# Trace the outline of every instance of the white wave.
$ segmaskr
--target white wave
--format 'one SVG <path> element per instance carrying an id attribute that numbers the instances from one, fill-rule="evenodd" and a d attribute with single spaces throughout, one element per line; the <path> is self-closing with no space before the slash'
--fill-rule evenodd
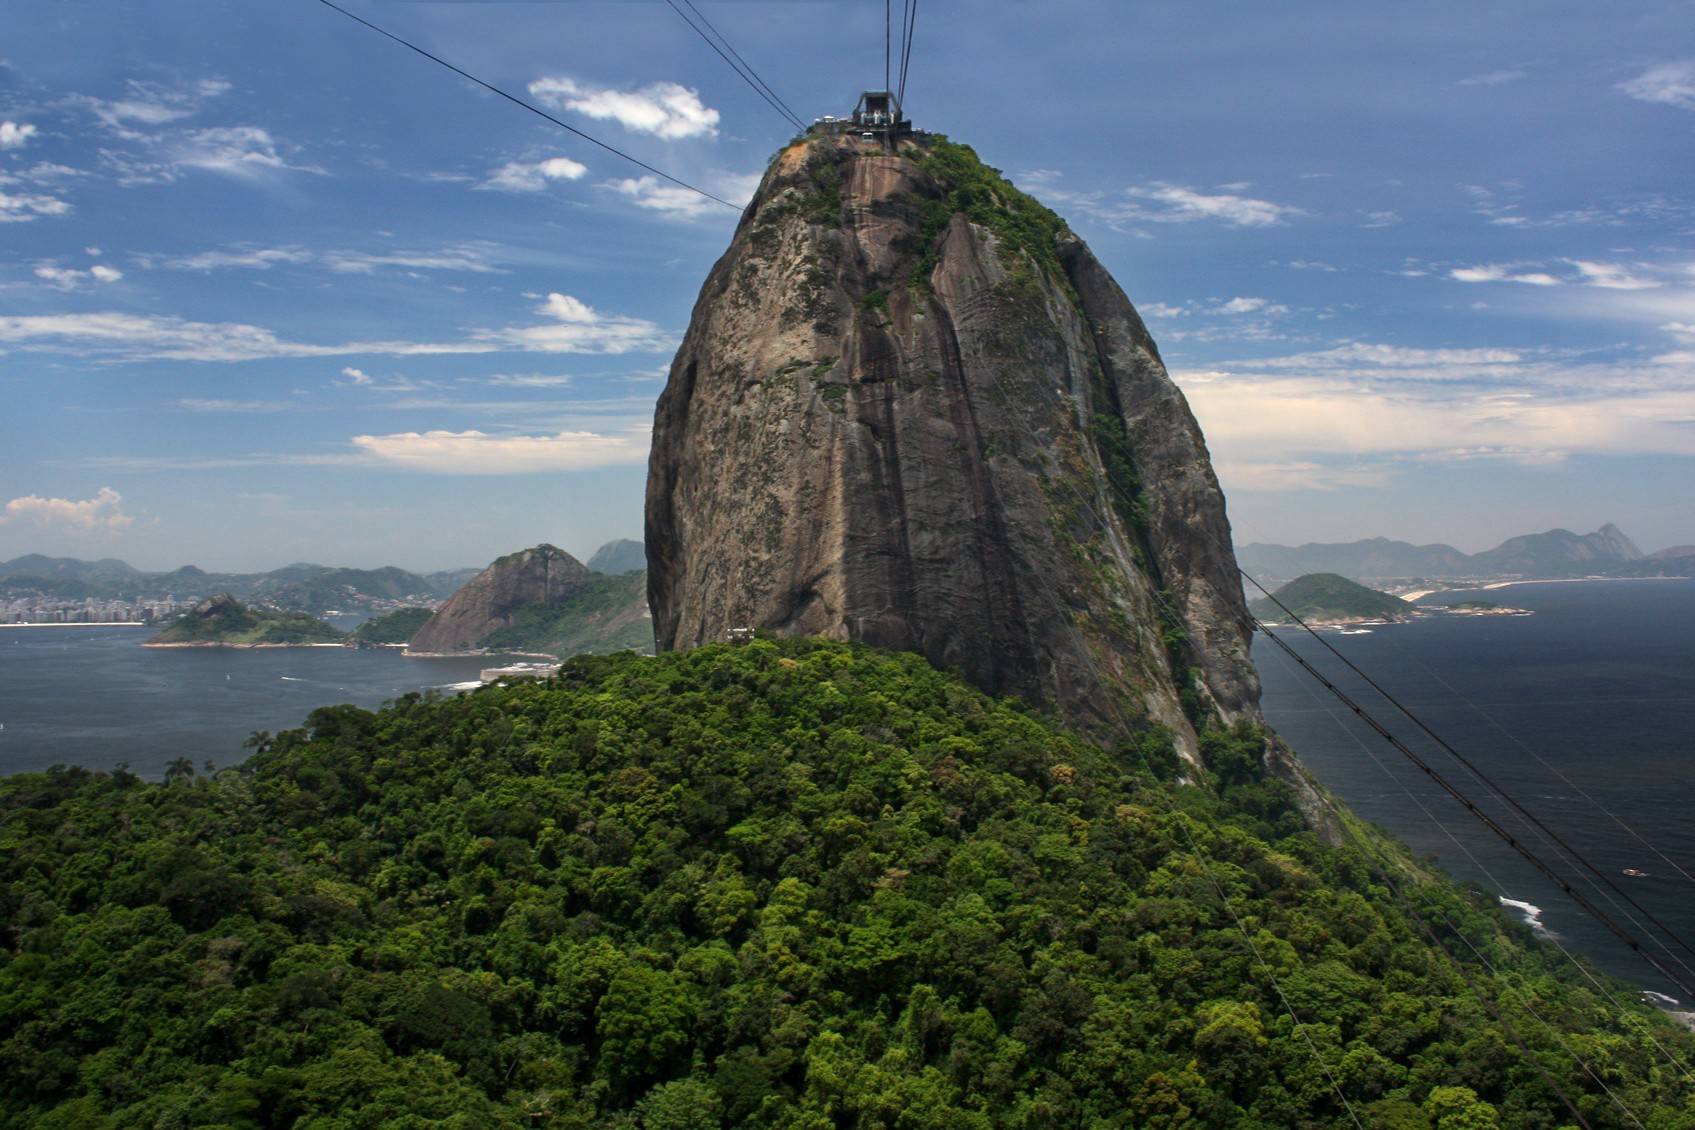
<path id="1" fill-rule="evenodd" d="M 295 677 L 285 676 L 279 676 L 279 679 L 286 681 L 305 681 L 304 679 Z"/>
<path id="2" fill-rule="evenodd" d="M 1523 921 L 1534 931 L 1550 937 L 1557 936 L 1545 926 L 1541 919 L 1544 909 L 1526 901 L 1514 899 L 1504 896 L 1497 896 L 1501 905 L 1518 911 Z"/>
<path id="3" fill-rule="evenodd" d="M 1642 997 L 1649 998 L 1648 1003 L 1654 1004 L 1661 1007 L 1670 1008 L 1676 1007 L 1680 1003 L 1678 999 L 1665 994 L 1650 990 L 1642 990 Z"/>
<path id="4" fill-rule="evenodd" d="M 437 687 L 438 690 L 461 692 L 476 689 L 484 685 L 480 680 L 469 681 L 447 684 Z"/>

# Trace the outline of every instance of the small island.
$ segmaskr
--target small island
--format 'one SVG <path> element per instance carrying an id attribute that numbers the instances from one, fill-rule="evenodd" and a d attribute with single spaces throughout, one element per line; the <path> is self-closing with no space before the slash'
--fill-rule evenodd
<path id="1" fill-rule="evenodd" d="M 368 620 L 358 625 L 351 634 L 349 641 L 354 647 L 405 647 L 416 633 L 434 614 L 434 610 L 428 607 L 417 606 L 403 608 Z"/>
<path id="2" fill-rule="evenodd" d="M 318 646 L 342 646 L 347 638 L 343 632 L 310 615 L 243 605 L 226 592 L 202 601 L 180 616 L 142 646 L 149 647 L 212 647 L 245 648 Z"/>
<path id="3" fill-rule="evenodd" d="M 1401 598 L 1366 587 L 1337 574 L 1315 573 L 1299 577 L 1278 589 L 1271 598 L 1263 598 L 1250 604 L 1250 612 L 1263 623 L 1293 623 L 1290 614 L 1312 626 L 1334 626 L 1373 621 L 1378 622 L 1406 620 L 1418 614 L 1417 607 Z"/>

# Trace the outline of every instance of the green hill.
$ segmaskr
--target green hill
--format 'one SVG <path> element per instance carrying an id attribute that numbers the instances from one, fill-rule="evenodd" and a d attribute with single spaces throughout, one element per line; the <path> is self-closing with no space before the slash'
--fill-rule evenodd
<path id="1" fill-rule="evenodd" d="M 161 784 L 67 768 L 0 779 L 0 1122 L 38 1127 L 189 1126 L 883 1127 L 1229 1126 L 1554 1127 L 1576 1124 L 1546 1079 L 1570 1094 L 1590 1125 L 1688 1126 L 1695 1086 L 1661 1059 L 1695 1060 L 1695 1039 L 1629 996 L 1615 1009 L 1482 894 L 1437 880 L 1353 821 L 1350 847 L 1324 847 L 1259 767 L 1260 735 L 1247 729 L 1205 737 L 1218 792 L 1173 784 L 1175 757 L 1158 733 L 1106 752 L 909 657 L 828 642 L 763 641 L 646 658 L 630 655 L 570 660 L 558 678 L 442 699 L 410 694 L 381 712 L 330 706 L 258 748 L 242 769 L 198 778 L 185 760 Z"/>
<path id="2" fill-rule="evenodd" d="M 433 610 L 426 607 L 408 607 L 370 619 L 358 625 L 351 634 L 351 642 L 378 645 L 406 644 L 433 614 Z"/>
<path id="3" fill-rule="evenodd" d="M 511 623 L 484 636 L 479 646 L 490 651 L 540 652 L 562 656 L 584 653 L 603 653 L 631 649 L 650 654 L 654 651 L 652 620 L 648 614 L 645 572 L 616 575 L 592 574 L 567 599 L 556 605 L 531 605 L 512 614 Z"/>
<path id="4" fill-rule="evenodd" d="M 346 638 L 340 630 L 310 615 L 247 607 L 226 593 L 202 601 L 180 616 L 147 642 L 154 645 L 189 644 L 249 646 L 340 642 Z"/>
<path id="5" fill-rule="evenodd" d="M 1306 622 L 1331 622 L 1366 619 L 1403 619 L 1416 610 L 1412 604 L 1397 597 L 1368 588 L 1340 575 L 1329 573 L 1314 573 L 1299 577 L 1275 591 L 1275 600 Z M 1250 603 L 1250 611 L 1263 622 L 1288 622 L 1288 615 L 1270 599 L 1263 598 Z"/>

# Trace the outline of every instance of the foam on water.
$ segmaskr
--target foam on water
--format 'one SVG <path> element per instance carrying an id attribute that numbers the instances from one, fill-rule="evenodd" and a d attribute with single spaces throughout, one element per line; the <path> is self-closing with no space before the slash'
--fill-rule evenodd
<path id="1" fill-rule="evenodd" d="M 1513 899 L 1503 895 L 1498 897 L 1500 904 L 1519 912 L 1522 921 L 1534 931 L 1549 937 L 1557 936 L 1545 926 L 1541 919 L 1543 908 L 1522 900 Z"/>

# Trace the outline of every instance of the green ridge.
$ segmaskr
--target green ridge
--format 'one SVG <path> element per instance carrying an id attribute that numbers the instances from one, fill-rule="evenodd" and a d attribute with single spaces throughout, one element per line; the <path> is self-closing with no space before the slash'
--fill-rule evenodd
<path id="1" fill-rule="evenodd" d="M 1337 574 L 1317 573 L 1300 577 L 1275 590 L 1276 602 L 1264 597 L 1251 603 L 1250 612 L 1265 622 L 1287 622 L 1289 618 L 1277 602 L 1305 621 L 1332 621 L 1358 619 L 1402 619 L 1416 610 L 1414 605 L 1397 597 L 1371 589 Z"/>
<path id="2" fill-rule="evenodd" d="M 151 643 L 213 643 L 233 645 L 272 644 L 294 644 L 340 642 L 346 638 L 344 633 L 311 615 L 244 606 L 226 594 L 202 602 L 180 616 L 151 639 Z"/>

